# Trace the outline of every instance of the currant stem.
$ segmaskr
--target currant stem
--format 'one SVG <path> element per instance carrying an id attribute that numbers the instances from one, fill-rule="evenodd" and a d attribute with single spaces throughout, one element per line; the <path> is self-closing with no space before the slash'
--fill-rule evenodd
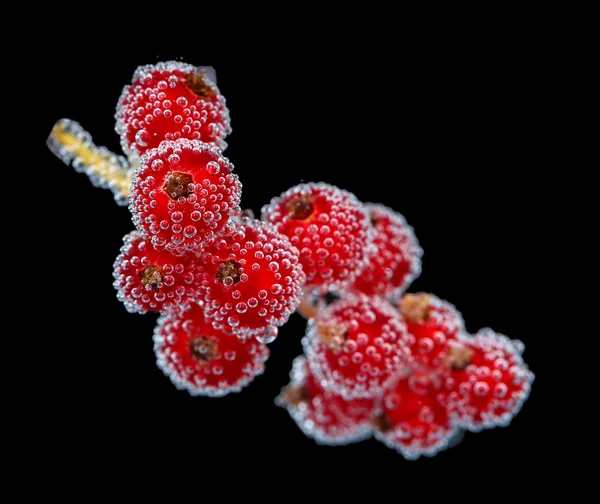
<path id="1" fill-rule="evenodd" d="M 67 165 L 72 165 L 76 171 L 85 173 L 95 186 L 110 189 L 114 194 L 116 202 L 120 205 L 127 205 L 130 185 L 134 169 L 124 157 L 116 155 L 104 147 L 99 147 L 94 144 L 90 134 L 81 127 L 77 122 L 67 119 L 62 119 L 55 124 L 47 141 L 48 148 Z"/>

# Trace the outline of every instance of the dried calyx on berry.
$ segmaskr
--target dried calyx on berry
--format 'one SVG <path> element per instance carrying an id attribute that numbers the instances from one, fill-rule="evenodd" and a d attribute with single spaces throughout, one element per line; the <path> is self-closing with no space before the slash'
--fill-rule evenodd
<path id="1" fill-rule="evenodd" d="M 184 79 L 185 84 L 190 91 L 196 95 L 204 98 L 217 96 L 218 91 L 215 85 L 213 84 L 205 73 L 189 73 Z"/>
<path id="2" fill-rule="evenodd" d="M 163 189 L 168 196 L 175 201 L 179 201 L 180 198 L 187 198 L 190 194 L 194 193 L 193 178 L 190 173 L 174 172 L 169 172 L 165 178 Z"/>
<path id="3" fill-rule="evenodd" d="M 287 203 L 286 206 L 288 213 L 289 218 L 294 220 L 307 221 L 315 212 L 315 208 L 313 204 L 313 197 L 305 195 L 301 195 L 296 197 Z"/>

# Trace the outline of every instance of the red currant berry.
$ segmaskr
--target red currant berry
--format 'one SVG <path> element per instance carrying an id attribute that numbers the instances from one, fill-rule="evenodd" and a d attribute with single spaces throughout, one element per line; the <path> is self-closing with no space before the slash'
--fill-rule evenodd
<path id="1" fill-rule="evenodd" d="M 346 399 L 357 398 L 373 398 L 380 394 L 383 389 L 408 370 L 410 363 L 410 351 L 407 345 L 407 337 L 406 326 L 397 312 L 381 299 L 362 295 L 348 295 L 343 299 L 336 301 L 320 312 L 317 318 L 309 320 L 306 336 L 303 340 L 304 349 L 312 372 L 324 388 L 341 395 Z"/>
<path id="2" fill-rule="evenodd" d="M 154 335 L 155 351 L 159 368 L 168 376 L 177 388 L 189 391 L 191 395 L 223 396 L 231 392 L 238 392 L 256 377 L 264 372 L 264 364 L 270 354 L 267 346 L 254 340 L 243 340 L 216 330 L 204 316 L 202 307 L 196 303 L 184 310 L 176 310 L 160 317 Z"/>
<path id="3" fill-rule="evenodd" d="M 282 390 L 275 403 L 286 408 L 290 415 L 304 433 L 320 444 L 331 445 L 342 445 L 361 441 L 371 436 L 372 432 L 370 421 L 375 411 L 375 402 L 370 399 L 354 399 L 346 401 L 340 396 L 322 389 L 318 382 L 311 373 L 305 358 L 301 356 L 295 359 L 290 377 L 292 382 Z"/>
<path id="4" fill-rule="evenodd" d="M 377 295 L 392 300 L 397 298 L 412 282 L 421 273 L 421 259 L 423 252 L 419 245 L 413 230 L 402 215 L 382 205 L 369 203 L 365 205 L 375 231 L 374 244 L 376 251 L 375 255 L 369 259 L 368 263 L 356 280 L 351 289 L 368 295 Z"/>
<path id="5" fill-rule="evenodd" d="M 524 347 L 520 341 L 510 339 L 489 329 L 481 329 L 474 338 L 465 337 L 449 346 L 445 361 L 445 366 L 448 373 L 442 385 L 438 398 L 461 427 L 474 431 L 501 426 L 507 426 L 518 412 L 528 397 L 534 376 L 521 357 Z"/>
<path id="6" fill-rule="evenodd" d="M 366 258 L 372 242 L 372 229 L 364 207 L 351 193 L 324 183 L 309 183 L 293 187 L 279 197 L 275 198 L 262 209 L 262 219 L 274 224 L 278 231 L 289 237 L 293 245 L 300 249 L 300 259 L 307 277 L 307 288 L 316 287 L 322 292 L 343 288 L 353 283 L 367 264 Z"/>
<path id="7" fill-rule="evenodd" d="M 218 149 L 194 140 L 181 139 L 175 142 L 164 141 L 157 149 L 153 149 L 144 154 L 142 166 L 134 175 L 130 198 L 130 207 L 135 225 L 156 248 L 164 248 L 175 253 L 199 250 L 202 245 L 217 235 L 230 233 L 235 224 L 231 218 L 238 212 L 241 193 L 241 185 L 236 174 L 231 173 L 233 167 L 226 158 L 222 157 Z"/>
<path id="8" fill-rule="evenodd" d="M 130 313 L 163 312 L 175 307 L 188 304 L 199 295 L 200 275 L 193 256 L 175 256 L 164 250 L 160 251 L 153 248 L 150 243 L 143 239 L 138 232 L 132 232 L 124 237 L 124 244 L 114 264 L 114 286 L 117 290 L 117 296 Z"/>
<path id="9" fill-rule="evenodd" d="M 203 270 L 201 286 L 201 298 L 204 302 L 206 316 L 211 318 L 215 327 L 241 336 L 254 335 L 266 342 L 272 341 L 277 334 L 277 326 L 283 325 L 298 306 L 302 287 L 305 278 L 298 260 L 298 250 L 292 246 L 288 238 L 277 232 L 273 226 L 257 220 L 244 219 L 231 235 L 217 239 L 206 246 L 200 254 L 199 262 Z"/>
<path id="10" fill-rule="evenodd" d="M 399 310 L 405 320 L 409 336 L 408 341 L 412 352 L 413 362 L 416 367 L 434 371 L 442 368 L 449 342 L 457 339 L 459 333 L 464 330 L 464 323 L 461 315 L 453 305 L 430 294 L 419 293 L 421 294 L 407 294 L 402 297 L 398 305 Z"/>
<path id="11" fill-rule="evenodd" d="M 400 381 L 384 395 L 383 404 L 383 413 L 372 420 L 375 431 L 375 437 L 391 448 L 395 449 L 406 458 L 410 460 L 416 459 L 423 455 L 431 457 L 447 447 L 459 436 L 459 429 L 453 426 L 445 408 L 437 402 L 435 388 L 414 388 L 411 384 L 411 380 L 407 378 Z"/>
<path id="12" fill-rule="evenodd" d="M 197 68 L 185 63 L 170 61 L 139 67 L 135 72 L 130 86 L 125 86 L 117 107 L 116 118 L 116 131 L 120 136 L 123 149 L 131 159 L 141 156 L 146 150 L 157 147 L 164 140 L 176 140 L 184 138 L 213 144 L 222 149 L 226 148 L 225 137 L 231 133 L 229 114 L 224 98 L 220 93 L 214 78 L 214 69 L 203 67 Z"/>

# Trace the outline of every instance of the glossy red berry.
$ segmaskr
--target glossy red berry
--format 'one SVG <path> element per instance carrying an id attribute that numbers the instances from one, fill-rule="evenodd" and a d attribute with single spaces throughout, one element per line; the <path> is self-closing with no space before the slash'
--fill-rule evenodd
<path id="1" fill-rule="evenodd" d="M 123 149 L 130 158 L 139 157 L 149 149 L 157 147 L 164 140 L 172 141 L 184 138 L 213 144 L 224 150 L 227 144 L 224 139 L 231 132 L 229 112 L 216 84 L 214 70 L 209 67 L 197 67 L 181 62 L 170 61 L 139 67 L 135 72 L 130 86 L 125 86 L 117 107 L 116 118 L 116 131 L 120 136 Z"/>
<path id="2" fill-rule="evenodd" d="M 312 438 L 320 444 L 331 445 L 342 445 L 360 441 L 370 437 L 372 433 L 370 420 L 375 414 L 375 401 L 371 399 L 358 399 L 346 400 L 330 391 L 323 390 L 319 383 L 311 373 L 306 360 L 302 355 L 294 360 L 290 384 L 282 390 L 275 403 L 285 408 L 305 435 Z"/>
<path id="3" fill-rule="evenodd" d="M 367 264 L 350 289 L 364 294 L 381 296 L 394 301 L 412 282 L 421 273 L 421 259 L 423 252 L 417 240 L 413 230 L 402 215 L 382 205 L 369 203 L 365 207 L 375 231 L 373 243 L 376 250 L 375 254 L 369 259 Z"/>
<path id="4" fill-rule="evenodd" d="M 236 174 L 231 173 L 234 168 L 218 149 L 195 140 L 180 139 L 174 142 L 165 141 L 156 149 L 152 149 L 144 155 L 141 168 L 135 172 L 131 188 L 130 207 L 135 225 L 156 248 L 165 248 L 171 252 L 180 253 L 199 250 L 203 244 L 216 236 L 229 233 L 235 225 L 232 218 L 238 212 L 241 194 L 241 185 Z"/>
<path id="5" fill-rule="evenodd" d="M 193 256 L 175 256 L 164 250 L 157 250 L 137 232 L 132 232 L 124 237 L 124 244 L 114 264 L 114 286 L 117 290 L 117 296 L 130 313 L 162 312 L 170 310 L 176 307 L 189 304 L 199 296 L 200 276 L 199 271 Z"/>
<path id="6" fill-rule="evenodd" d="M 289 237 L 291 241 L 300 251 L 300 259 L 307 277 L 307 288 L 316 288 L 323 292 L 335 289 L 342 289 L 351 284 L 366 266 L 367 255 L 371 252 L 372 229 L 364 207 L 351 193 L 325 183 L 308 183 L 293 187 L 280 196 L 275 198 L 262 209 L 262 219 L 275 225 L 278 231 Z"/>
<path id="7" fill-rule="evenodd" d="M 482 329 L 473 337 L 463 337 L 460 341 L 451 343 L 445 361 L 447 375 L 437 397 L 461 427 L 474 431 L 501 426 L 507 426 L 518 412 L 528 396 L 535 376 L 524 362 L 521 355 L 524 349 L 522 342 L 510 339 L 489 329 Z"/>
<path id="8" fill-rule="evenodd" d="M 168 376 L 177 388 L 189 391 L 191 395 L 223 396 L 231 392 L 238 392 L 264 371 L 264 364 L 270 354 L 267 346 L 253 339 L 243 340 L 216 330 L 204 316 L 202 307 L 197 303 L 184 310 L 176 310 L 159 318 L 154 335 L 155 351 L 159 368 Z"/>
<path id="9" fill-rule="evenodd" d="M 423 455 L 431 457 L 447 447 L 458 437 L 459 429 L 453 426 L 445 408 L 439 404 L 436 398 L 436 391 L 434 387 L 413 387 L 408 377 L 399 381 L 395 386 L 385 393 L 382 403 L 383 412 L 372 420 L 375 430 L 375 437 L 391 448 L 395 449 L 406 458 L 413 460 Z"/>
<path id="10" fill-rule="evenodd" d="M 298 250 L 292 245 L 287 237 L 279 233 L 270 224 L 245 218 L 231 235 L 216 239 L 205 247 L 199 256 L 199 263 L 203 270 L 201 286 L 201 298 L 205 306 L 205 312 L 215 327 L 241 336 L 254 335 L 267 342 L 273 341 L 277 334 L 277 327 L 283 325 L 297 308 L 305 277 L 298 259 Z"/>
<path id="11" fill-rule="evenodd" d="M 410 363 L 410 351 L 407 345 L 407 336 L 406 327 L 398 313 L 385 302 L 379 298 L 360 295 L 349 295 L 335 302 L 319 313 L 318 318 L 309 320 L 306 336 L 303 340 L 304 349 L 312 372 L 324 388 L 342 396 L 347 399 L 354 398 L 374 398 L 386 387 L 408 370 Z"/>
<path id="12" fill-rule="evenodd" d="M 414 366 L 418 369 L 424 369 L 435 372 L 443 368 L 444 360 L 449 342 L 456 340 L 460 332 L 464 330 L 464 323 L 461 315 L 453 305 L 430 294 L 418 293 L 420 294 L 405 294 L 398 303 L 398 308 L 406 323 L 409 335 L 408 342 L 412 352 Z"/>

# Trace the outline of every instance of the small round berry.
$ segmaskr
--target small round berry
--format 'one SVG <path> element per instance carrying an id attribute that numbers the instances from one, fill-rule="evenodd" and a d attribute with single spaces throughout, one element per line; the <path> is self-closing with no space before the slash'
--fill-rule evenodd
<path id="1" fill-rule="evenodd" d="M 298 259 L 298 251 L 285 236 L 277 232 L 273 226 L 263 222 L 245 218 L 231 235 L 217 239 L 207 245 L 199 255 L 199 263 L 203 270 L 201 286 L 201 299 L 204 303 L 206 316 L 211 318 L 215 327 L 242 336 L 255 335 L 265 342 L 273 341 L 278 327 L 284 324 L 300 303 L 300 296 L 305 277 Z"/>
<path id="2" fill-rule="evenodd" d="M 175 256 L 164 250 L 160 251 L 153 248 L 149 242 L 143 239 L 139 233 L 135 231 L 124 237 L 124 243 L 114 264 L 114 285 L 119 300 L 124 303 L 126 310 L 132 313 L 162 312 L 190 303 L 199 296 L 200 278 L 200 273 L 193 256 Z"/>
<path id="3" fill-rule="evenodd" d="M 399 314 L 384 301 L 379 298 L 360 295 L 349 295 L 342 299 L 333 303 L 319 313 L 317 318 L 309 320 L 306 336 L 303 340 L 304 349 L 312 372 L 324 388 L 341 395 L 346 399 L 357 398 L 373 398 L 400 376 L 408 371 L 410 364 L 410 351 L 407 345 L 407 336 L 406 327 Z"/>
<path id="4" fill-rule="evenodd" d="M 254 340 L 243 340 L 216 330 L 204 316 L 202 307 L 197 303 L 183 310 L 176 310 L 159 318 L 154 334 L 154 345 L 158 366 L 178 389 L 186 389 L 191 395 L 223 396 L 231 392 L 238 392 L 256 377 L 264 372 L 265 363 L 270 353 L 267 346 Z"/>
<path id="5" fill-rule="evenodd" d="M 130 207 L 135 225 L 156 248 L 164 247 L 171 252 L 180 253 L 199 250 L 202 245 L 217 235 L 229 233 L 234 225 L 232 218 L 238 213 L 241 194 L 241 185 L 236 174 L 231 173 L 233 167 L 217 148 L 194 140 L 181 139 L 175 142 L 164 141 L 157 149 L 152 149 L 144 155 L 140 169 L 135 172 L 130 193 Z"/>
<path id="6" fill-rule="evenodd" d="M 432 456 L 449 447 L 458 436 L 460 430 L 452 425 L 450 417 L 446 414 L 446 409 L 437 402 L 435 386 L 415 387 L 409 377 L 400 381 L 384 395 L 382 403 L 383 413 L 373 418 L 373 425 L 375 432 L 375 437 L 389 447 L 395 449 L 407 459 L 413 460 L 423 456 Z"/>
<path id="7" fill-rule="evenodd" d="M 351 193 L 324 183 L 308 183 L 293 187 L 279 197 L 273 198 L 269 205 L 264 206 L 262 210 L 262 219 L 274 224 L 278 231 L 289 237 L 293 245 L 300 249 L 300 259 L 307 277 L 307 288 L 316 288 L 322 292 L 344 288 L 348 285 L 352 284 L 367 264 L 367 256 L 372 244 L 372 229 L 364 207 Z"/>
<path id="8" fill-rule="evenodd" d="M 280 396 L 276 400 L 276 404 L 285 408 L 304 434 L 313 439 L 319 444 L 330 445 L 343 445 L 360 441 L 366 439 L 372 435 L 370 420 L 376 413 L 374 399 L 353 399 L 347 401 L 340 396 L 322 389 L 318 382 L 311 373 L 306 360 L 302 355 L 294 360 L 290 384 L 282 389 Z"/>
<path id="9" fill-rule="evenodd" d="M 130 86 L 125 86 L 118 104 L 116 114 L 116 132 L 121 136 L 121 144 L 125 153 L 132 159 L 139 157 L 149 149 L 157 147 L 164 140 L 174 140 L 185 138 L 213 144 L 224 150 L 227 145 L 224 139 L 231 131 L 229 113 L 224 98 L 217 88 L 213 69 L 208 67 L 195 67 L 186 63 L 170 61 L 139 67 L 135 72 Z"/>
<path id="10" fill-rule="evenodd" d="M 442 368 L 449 343 L 456 340 L 460 332 L 464 330 L 464 323 L 461 315 L 453 305 L 430 294 L 418 293 L 420 294 L 405 294 L 398 303 L 398 308 L 406 323 L 409 336 L 408 340 L 412 353 L 414 365 L 418 368 L 424 368 L 434 371 Z"/>
<path id="11" fill-rule="evenodd" d="M 474 338 L 463 337 L 449 345 L 444 363 L 447 373 L 442 383 L 438 398 L 461 427 L 474 431 L 501 426 L 507 426 L 518 412 L 528 397 L 534 376 L 521 357 L 524 347 L 520 341 L 514 341 L 489 329 L 481 329 Z"/>
<path id="12" fill-rule="evenodd" d="M 374 239 L 375 255 L 369 258 L 367 265 L 349 290 L 360 292 L 369 295 L 377 295 L 394 301 L 421 273 L 421 259 L 423 252 L 417 240 L 413 230 L 402 215 L 380 204 L 367 203 L 365 206 L 375 231 Z"/>

